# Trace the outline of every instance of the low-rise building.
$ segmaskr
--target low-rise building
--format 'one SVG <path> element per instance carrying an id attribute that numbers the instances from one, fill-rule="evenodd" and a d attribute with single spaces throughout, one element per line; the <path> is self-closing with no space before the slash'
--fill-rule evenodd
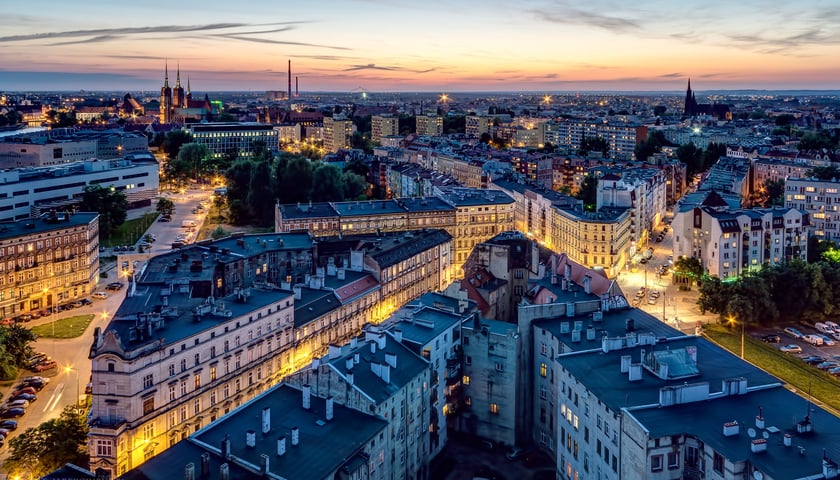
<path id="1" fill-rule="evenodd" d="M 190 124 L 187 130 L 192 136 L 194 142 L 206 146 L 214 159 L 222 158 L 235 151 L 239 158 L 249 158 L 255 154 L 255 146 L 260 144 L 274 153 L 278 152 L 279 144 L 279 132 L 271 125 L 256 123 L 198 123 Z"/>

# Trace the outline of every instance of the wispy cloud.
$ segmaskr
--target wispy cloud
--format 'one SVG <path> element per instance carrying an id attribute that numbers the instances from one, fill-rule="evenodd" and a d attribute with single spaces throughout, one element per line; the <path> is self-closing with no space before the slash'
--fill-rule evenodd
<path id="1" fill-rule="evenodd" d="M 670 73 L 659 75 L 658 78 L 680 78 L 686 76 L 682 73 L 680 72 L 676 72 L 674 73 Z"/>
<path id="2" fill-rule="evenodd" d="M 407 72 L 419 74 L 427 73 L 435 71 L 435 68 L 431 68 L 422 70 L 415 70 L 403 67 L 395 66 L 384 66 L 373 64 L 367 64 L 365 65 L 353 65 L 343 70 L 344 71 L 351 71 L 374 70 L 386 71 Z"/>
<path id="3" fill-rule="evenodd" d="M 622 33 L 641 30 L 642 26 L 640 22 L 633 18 L 626 18 L 615 16 L 606 15 L 573 7 L 565 2 L 555 2 L 554 7 L 547 7 L 531 9 L 530 13 L 536 18 L 547 22 L 568 25 L 580 25 L 594 27 L 614 32 Z"/>
<path id="4" fill-rule="evenodd" d="M 61 46 L 81 44 L 100 43 L 104 42 L 108 42 L 121 39 L 124 37 L 117 35 L 102 35 L 80 40 L 73 40 L 48 44 L 48 46 Z"/>

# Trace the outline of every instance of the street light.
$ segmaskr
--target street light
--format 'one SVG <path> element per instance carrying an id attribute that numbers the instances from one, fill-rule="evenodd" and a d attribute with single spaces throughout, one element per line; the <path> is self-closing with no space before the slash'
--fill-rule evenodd
<path id="1" fill-rule="evenodd" d="M 75 399 L 74 406 L 78 407 L 79 403 L 80 390 L 79 387 L 79 380 L 78 371 L 70 366 L 69 365 L 64 367 L 65 373 L 69 374 L 71 371 L 75 373 L 76 379 L 76 392 L 77 394 Z"/>
<path id="2" fill-rule="evenodd" d="M 745 334 L 745 322 L 740 322 L 741 326 L 741 346 L 740 355 L 741 359 L 744 359 Z M 728 318 L 728 323 L 732 326 L 738 323 L 735 319 L 731 314 Z"/>

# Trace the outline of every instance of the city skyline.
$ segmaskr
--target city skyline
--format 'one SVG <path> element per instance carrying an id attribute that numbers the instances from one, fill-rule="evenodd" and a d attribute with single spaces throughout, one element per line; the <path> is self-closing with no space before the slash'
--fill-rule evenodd
<path id="1" fill-rule="evenodd" d="M 405 5 L 389 0 L 326 1 L 314 6 L 257 1 L 242 5 L 216 1 L 168 3 L 156 0 L 139 4 L 109 4 L 93 1 L 72 2 L 39 1 L 5 6 L 5 32 L 0 37 L 0 90 L 19 91 L 100 89 L 155 90 L 162 84 L 164 65 L 168 62 L 170 84 L 180 66 L 182 84 L 189 78 L 195 91 L 242 90 L 286 90 L 288 58 L 292 60 L 292 75 L 300 79 L 300 91 L 605 91 L 683 91 L 689 76 L 697 90 L 754 89 L 830 90 L 838 88 L 840 33 L 833 26 L 840 18 L 831 1 L 819 0 L 765 7 L 762 2 L 685 2 L 677 6 L 657 0 L 632 5 L 608 0 L 588 1 L 585 10 L 578 2 L 529 0 L 517 4 L 469 1 L 452 4 L 440 2 Z"/>

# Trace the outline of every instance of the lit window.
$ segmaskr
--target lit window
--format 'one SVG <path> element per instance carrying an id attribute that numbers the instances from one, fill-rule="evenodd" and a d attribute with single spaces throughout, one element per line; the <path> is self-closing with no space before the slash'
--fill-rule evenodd
<path id="1" fill-rule="evenodd" d="M 498 414 L 499 412 L 499 407 L 497 403 L 491 403 L 489 409 L 490 413 L 494 414 Z"/>
<path id="2" fill-rule="evenodd" d="M 465 385 L 469 385 L 470 383 L 470 378 L 468 375 L 464 375 L 462 379 L 462 383 Z"/>

